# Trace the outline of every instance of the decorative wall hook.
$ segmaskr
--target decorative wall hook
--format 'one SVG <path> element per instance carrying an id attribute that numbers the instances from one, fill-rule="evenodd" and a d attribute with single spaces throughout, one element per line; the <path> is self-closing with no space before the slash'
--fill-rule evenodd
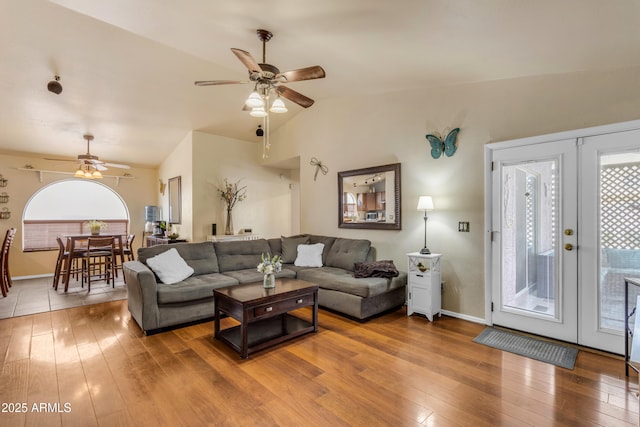
<path id="1" fill-rule="evenodd" d="M 314 176 L 314 182 L 317 178 L 318 172 L 321 171 L 325 176 L 328 172 L 328 168 L 324 165 L 317 158 L 313 157 L 310 162 L 311 165 L 316 167 L 316 170 Z"/>
<path id="2" fill-rule="evenodd" d="M 449 132 L 444 141 L 440 136 L 432 134 L 427 134 L 426 137 L 430 144 L 431 148 L 431 156 L 435 159 L 441 158 L 443 151 L 447 157 L 453 156 L 457 149 L 457 140 L 456 142 L 457 135 L 460 129 L 456 128 Z"/>

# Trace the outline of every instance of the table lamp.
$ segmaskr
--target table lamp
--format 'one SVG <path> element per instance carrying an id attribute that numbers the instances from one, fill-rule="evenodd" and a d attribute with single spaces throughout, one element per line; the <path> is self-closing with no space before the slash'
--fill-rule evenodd
<path id="1" fill-rule="evenodd" d="M 420 196 L 418 201 L 417 210 L 421 210 L 424 211 L 425 232 L 424 233 L 424 247 L 420 250 L 420 254 L 430 254 L 431 252 L 427 246 L 427 224 L 428 216 L 427 212 L 434 209 L 433 201 L 431 196 Z"/>

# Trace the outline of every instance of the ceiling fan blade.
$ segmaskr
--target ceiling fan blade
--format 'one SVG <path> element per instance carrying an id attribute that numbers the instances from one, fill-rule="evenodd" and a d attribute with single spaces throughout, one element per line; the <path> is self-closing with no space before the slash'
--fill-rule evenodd
<path id="1" fill-rule="evenodd" d="M 276 87 L 276 91 L 282 96 L 295 103 L 305 108 L 312 106 L 315 101 L 303 95 L 298 92 L 281 85 Z"/>
<path id="2" fill-rule="evenodd" d="M 95 167 L 98 171 L 105 171 L 109 169 L 102 164 L 96 164 Z"/>
<path id="3" fill-rule="evenodd" d="M 323 78 L 326 76 L 324 69 L 320 66 L 314 66 L 310 67 L 294 70 L 281 73 L 275 77 L 280 79 L 284 82 L 291 82 Z"/>
<path id="4" fill-rule="evenodd" d="M 211 81 L 196 81 L 193 83 L 197 86 L 205 86 L 216 85 L 237 84 L 241 84 L 250 83 L 247 81 L 223 80 L 213 80 Z"/>
<path id="5" fill-rule="evenodd" d="M 75 159 L 69 159 L 51 158 L 44 158 L 44 160 L 52 161 L 69 162 L 76 162 L 79 160 Z"/>
<path id="6" fill-rule="evenodd" d="M 238 58 L 247 68 L 251 72 L 256 72 L 260 73 L 262 70 L 261 68 L 249 52 L 239 49 L 235 48 L 231 48 L 231 50 Z"/>
<path id="7" fill-rule="evenodd" d="M 104 166 L 106 166 L 115 168 L 126 169 L 130 169 L 132 168 L 128 165 L 122 164 L 118 164 L 106 162 L 105 161 Z"/>

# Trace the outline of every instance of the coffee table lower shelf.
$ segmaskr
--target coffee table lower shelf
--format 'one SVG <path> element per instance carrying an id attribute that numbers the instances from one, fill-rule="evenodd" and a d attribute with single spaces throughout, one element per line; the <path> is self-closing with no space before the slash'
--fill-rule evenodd
<path id="1" fill-rule="evenodd" d="M 290 314 L 286 313 L 279 316 L 269 318 L 251 323 L 247 331 L 247 355 L 253 353 L 316 330 L 313 323 Z M 241 325 L 237 325 L 220 331 L 217 338 L 225 342 L 235 350 L 242 354 L 242 342 Z"/>

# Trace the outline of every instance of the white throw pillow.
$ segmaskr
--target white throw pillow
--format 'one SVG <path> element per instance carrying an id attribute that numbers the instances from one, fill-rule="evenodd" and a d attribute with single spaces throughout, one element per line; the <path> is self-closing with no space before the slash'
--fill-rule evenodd
<path id="1" fill-rule="evenodd" d="M 294 263 L 295 266 L 308 267 L 322 267 L 322 255 L 324 247 L 324 243 L 318 243 L 314 244 L 302 244 L 298 245 L 297 250 L 297 256 Z"/>
<path id="2" fill-rule="evenodd" d="M 181 281 L 192 275 L 194 273 L 194 269 L 187 264 L 174 247 L 164 252 L 153 257 L 147 259 L 146 263 L 150 267 L 163 283 L 168 284 L 173 284 Z"/>

